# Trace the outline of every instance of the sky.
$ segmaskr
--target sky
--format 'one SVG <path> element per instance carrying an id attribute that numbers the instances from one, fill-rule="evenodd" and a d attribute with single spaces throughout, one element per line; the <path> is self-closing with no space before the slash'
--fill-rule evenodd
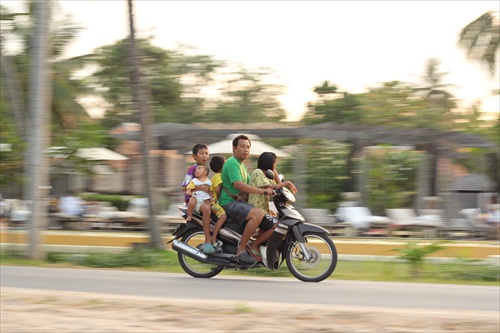
<path id="1" fill-rule="evenodd" d="M 269 67 L 273 69 L 287 90 L 280 100 L 288 115 L 288 120 L 298 120 L 304 115 L 307 103 L 316 99 L 313 88 L 327 80 L 345 92 L 360 93 L 383 82 L 395 80 L 416 83 L 420 82 L 428 59 L 437 57 L 441 62 L 441 71 L 448 73 L 444 82 L 457 85 L 451 90 L 459 100 L 459 106 L 466 107 L 475 99 L 483 101 L 483 111 L 499 112 L 499 97 L 489 97 L 491 90 L 499 87 L 499 71 L 492 77 L 486 68 L 467 60 L 465 54 L 457 45 L 458 36 L 462 28 L 488 10 L 499 10 L 499 1 L 200 1 L 135 0 L 135 22 L 139 36 L 153 35 L 155 45 L 168 49 L 179 43 L 195 46 L 201 54 L 213 55 L 216 59 L 242 64 L 245 68 Z M 84 29 L 68 50 L 67 56 L 76 56 L 92 52 L 95 48 L 112 43 L 128 36 L 127 0 L 59 0 L 62 12 L 70 14 Z M 3 5 L 16 5 L 20 0 L 2 0 Z"/>

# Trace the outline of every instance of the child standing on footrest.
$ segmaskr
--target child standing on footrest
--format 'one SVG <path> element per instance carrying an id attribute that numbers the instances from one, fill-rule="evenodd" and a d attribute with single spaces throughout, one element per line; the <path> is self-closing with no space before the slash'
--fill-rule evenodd
<path id="1" fill-rule="evenodd" d="M 221 191 L 222 182 L 221 173 L 223 166 L 225 162 L 225 157 L 221 156 L 214 156 L 210 162 L 210 166 L 211 170 L 215 173 L 211 180 L 212 184 L 211 188 L 212 200 L 212 213 L 216 215 L 218 219 L 213 232 L 211 239 L 211 243 L 217 247 L 217 236 L 219 231 L 227 220 L 227 216 L 224 210 L 220 205 L 218 201 Z"/>

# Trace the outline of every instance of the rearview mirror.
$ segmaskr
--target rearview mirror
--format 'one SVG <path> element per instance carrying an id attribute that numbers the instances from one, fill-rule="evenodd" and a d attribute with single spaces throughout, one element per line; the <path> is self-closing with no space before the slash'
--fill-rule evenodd
<path id="1" fill-rule="evenodd" d="M 265 176 L 270 179 L 274 179 L 273 180 L 275 179 L 275 175 L 273 171 L 270 169 L 269 169 L 265 172 Z"/>

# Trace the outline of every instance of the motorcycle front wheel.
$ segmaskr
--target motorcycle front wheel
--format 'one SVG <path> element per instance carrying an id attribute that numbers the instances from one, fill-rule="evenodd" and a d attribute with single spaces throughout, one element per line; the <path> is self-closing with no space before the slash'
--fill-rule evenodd
<path id="1" fill-rule="evenodd" d="M 338 256 L 336 248 L 332 240 L 325 234 L 310 232 L 305 232 L 303 235 L 309 259 L 307 260 L 298 241 L 294 240 L 288 247 L 286 253 L 286 260 L 287 266 L 292 275 L 298 279 L 305 282 L 319 282 L 329 277 L 335 269 L 337 264 Z"/>
<path id="2" fill-rule="evenodd" d="M 215 276 L 219 274 L 223 269 L 224 267 L 211 264 L 202 263 L 188 256 L 178 252 L 178 260 L 180 265 L 185 272 L 190 275 L 196 278 L 210 278 Z M 193 229 L 184 235 L 181 240 L 184 243 L 196 248 L 200 249 L 203 244 L 204 240 L 204 232 L 200 230 Z"/>

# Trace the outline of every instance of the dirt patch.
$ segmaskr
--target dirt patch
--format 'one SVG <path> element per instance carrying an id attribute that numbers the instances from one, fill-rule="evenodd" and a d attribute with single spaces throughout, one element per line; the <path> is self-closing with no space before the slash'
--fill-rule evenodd
<path id="1" fill-rule="evenodd" d="M 498 314 L 489 312 L 437 311 L 411 310 L 311 305 L 294 305 L 274 303 L 242 302 L 166 299 L 87 293 L 50 291 L 8 288 L 1 288 L 0 329 L 1 333 L 76 332 L 180 332 L 184 333 L 195 332 L 332 332 L 420 332 L 431 333 L 446 332 L 465 333 L 500 332 L 500 319 Z"/>

